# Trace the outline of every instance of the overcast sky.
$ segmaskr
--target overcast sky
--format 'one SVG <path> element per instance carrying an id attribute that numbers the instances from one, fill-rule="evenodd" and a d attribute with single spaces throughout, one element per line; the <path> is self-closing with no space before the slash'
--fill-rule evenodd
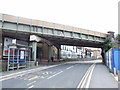
<path id="1" fill-rule="evenodd" d="M 37 19 L 56 23 L 68 25 L 81 28 L 87 29 L 100 32 L 107 33 L 107 31 L 113 31 L 117 33 L 118 31 L 118 1 L 120 1 L 120 0 L 0 0 L 0 13 L 10 14 L 12 15 L 24 17 L 33 19 Z"/>

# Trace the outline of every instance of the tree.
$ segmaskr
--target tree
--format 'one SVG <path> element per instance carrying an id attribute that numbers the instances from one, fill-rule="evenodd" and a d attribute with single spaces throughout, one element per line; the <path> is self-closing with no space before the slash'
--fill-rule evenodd
<path id="1" fill-rule="evenodd" d="M 116 39 L 115 37 L 116 41 L 116 45 L 119 50 L 120 48 L 120 34 L 117 34 Z"/>
<path id="2" fill-rule="evenodd" d="M 101 54 L 104 61 L 105 59 L 105 55 L 104 57 L 105 52 L 106 52 L 111 48 L 117 48 L 118 50 L 120 43 L 120 34 L 119 34 L 114 38 L 113 42 L 110 37 L 107 37 L 105 41 L 105 43 L 102 48 L 102 53 Z"/>
<path id="3" fill-rule="evenodd" d="M 120 41 L 120 34 L 118 34 L 117 33 L 116 40 Z"/>
<path id="4" fill-rule="evenodd" d="M 110 37 L 107 37 L 105 41 L 105 43 L 102 48 L 102 53 L 101 53 L 103 60 L 104 63 L 105 61 L 105 52 L 107 52 L 110 48 L 114 48 L 115 46 L 114 42 L 112 42 Z"/>
<path id="5" fill-rule="evenodd" d="M 104 43 L 103 48 L 105 51 L 106 52 L 111 48 L 115 48 L 115 44 L 112 42 L 111 41 L 111 40 L 108 36 L 105 41 L 105 45 Z"/>

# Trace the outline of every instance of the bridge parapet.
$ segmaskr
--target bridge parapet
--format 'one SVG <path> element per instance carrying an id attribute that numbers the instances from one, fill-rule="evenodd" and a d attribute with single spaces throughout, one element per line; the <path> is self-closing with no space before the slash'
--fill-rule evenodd
<path id="1" fill-rule="evenodd" d="M 29 19 L 25 18 L 19 17 L 14 16 L 5 14 L 0 14 L 0 20 L 10 22 L 21 24 L 31 25 L 35 26 L 39 26 L 47 28 L 56 29 L 68 31 L 71 31 L 84 34 L 93 35 L 101 37 L 107 37 L 107 34 L 102 33 L 89 30 L 79 28 L 66 25 L 63 25 L 49 22 L 38 20 Z"/>
<path id="2" fill-rule="evenodd" d="M 48 38 L 53 36 L 60 39 L 65 38 L 71 40 L 82 40 L 88 42 L 88 41 L 91 42 L 96 43 L 94 42 L 100 43 L 104 43 L 105 39 L 107 36 L 107 34 L 102 33 L 89 30 L 75 27 L 70 26 L 66 25 L 58 24 L 44 21 L 38 20 L 29 19 L 20 17 L 12 16 L 13 15 L 0 14 L 0 28 L 4 30 L 4 31 L 17 32 L 22 32 L 31 34 L 35 34 L 45 36 L 45 37 L 48 36 Z"/>

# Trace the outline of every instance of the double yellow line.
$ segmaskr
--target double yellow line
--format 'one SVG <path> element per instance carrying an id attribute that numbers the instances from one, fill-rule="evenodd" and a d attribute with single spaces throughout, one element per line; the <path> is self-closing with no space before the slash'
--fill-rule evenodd
<path id="1" fill-rule="evenodd" d="M 26 74 L 28 73 L 25 73 L 21 74 L 13 76 L 9 77 L 11 76 L 0 79 L 0 81 L 9 80 L 7 79 L 15 78 L 19 76 L 21 76 Z"/>
<path id="2" fill-rule="evenodd" d="M 80 90 L 78 89 L 82 90 L 84 88 L 89 88 L 90 78 L 91 78 L 90 75 L 92 75 L 93 70 L 95 66 L 95 63 L 91 65 L 88 69 L 84 75 L 82 79 L 78 85 L 76 90 Z"/>
<path id="3" fill-rule="evenodd" d="M 0 82 L 6 80 L 13 78 L 17 78 L 16 77 L 28 74 L 32 72 L 33 74 L 33 72 L 37 72 L 39 69 L 41 71 L 42 70 L 54 67 L 62 65 L 63 64 L 57 64 L 59 65 L 55 65 L 48 67 L 41 67 L 37 68 L 24 71 L 16 73 L 5 75 L 7 76 L 1 76 L 0 78 Z M 45 77 L 40 77 L 43 78 Z M 65 64 L 65 63 L 64 62 L 64 64 Z M 48 73 L 47 72 L 47 74 L 48 74 Z M 36 77 L 35 76 L 35 78 L 36 78 Z"/>

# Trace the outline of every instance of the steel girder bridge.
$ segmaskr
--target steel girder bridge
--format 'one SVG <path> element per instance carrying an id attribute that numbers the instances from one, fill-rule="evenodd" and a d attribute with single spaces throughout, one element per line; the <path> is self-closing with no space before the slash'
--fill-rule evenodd
<path id="1" fill-rule="evenodd" d="M 20 17 L 12 16 L 13 15 L 0 14 L 0 28 L 3 32 L 4 37 L 5 36 L 8 36 L 13 38 L 24 39 L 22 40 L 27 40 L 31 34 L 37 35 L 56 44 L 63 45 L 73 45 L 77 46 L 94 47 L 102 47 L 105 41 L 105 39 L 107 36 L 107 34 L 102 33 L 88 30 L 80 28 L 78 28 L 70 26 L 63 25 L 49 22 L 38 20 L 29 19 Z"/>
<path id="2" fill-rule="evenodd" d="M 102 48 L 103 44 L 104 45 L 107 34 L 102 33 L 93 31 L 80 28 L 64 25 L 48 22 L 39 20 L 35 20 L 26 18 L 20 17 L 4 14 L 0 14 L 0 31 L 2 31 L 2 37 L 10 37 L 15 39 L 22 40 L 29 42 L 30 38 L 30 35 L 36 35 L 38 37 L 42 38 L 43 41 L 49 42 L 56 46 L 59 50 L 60 46 L 61 45 L 69 45 L 76 46 L 87 47 L 91 47 Z M 34 53 L 33 56 L 34 60 L 36 60 L 36 47 L 33 48 Z M 36 46 L 36 43 L 33 43 L 33 46 Z M 50 55 L 49 58 L 50 60 Z"/>

